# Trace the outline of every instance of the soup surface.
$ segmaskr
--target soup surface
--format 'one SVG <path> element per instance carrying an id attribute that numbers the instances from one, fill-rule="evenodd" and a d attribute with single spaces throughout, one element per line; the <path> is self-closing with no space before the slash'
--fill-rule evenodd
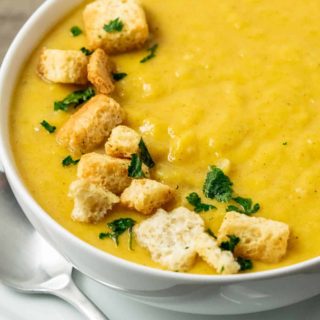
<path id="1" fill-rule="evenodd" d="M 236 194 L 251 198 L 262 206 L 256 215 L 285 222 L 290 225 L 291 233 L 287 255 L 277 264 L 254 263 L 253 272 L 293 264 L 319 255 L 320 231 L 320 160 L 320 2 L 315 0 L 270 0 L 266 1 L 248 0 L 180 0 L 170 1 L 142 0 L 151 30 L 153 43 L 159 44 L 156 57 L 144 64 L 139 63 L 150 43 L 142 50 L 112 57 L 120 71 L 129 75 L 116 84 L 117 88 L 112 96 L 125 108 L 127 115 L 126 124 L 141 132 L 156 163 L 153 175 L 158 180 L 178 188 L 175 203 L 171 203 L 168 209 L 181 205 L 189 206 L 184 198 L 191 192 L 201 192 L 208 166 L 217 164 L 224 159 L 230 160 L 229 178 L 233 181 Z M 69 184 L 76 178 L 76 167 L 63 167 L 60 162 L 70 153 L 57 145 L 54 134 L 48 134 L 39 123 L 44 120 L 60 128 L 71 113 L 53 111 L 53 102 L 62 99 L 77 87 L 45 83 L 35 73 L 40 50 L 44 46 L 55 49 L 78 49 L 86 45 L 85 35 L 72 37 L 69 30 L 73 25 L 83 26 L 80 7 L 64 19 L 48 34 L 28 61 L 20 77 L 12 103 L 11 124 L 11 139 L 17 165 L 28 189 L 41 206 L 60 224 L 80 238 L 98 248 L 125 259 L 153 267 L 160 267 L 151 260 L 147 251 L 133 242 L 133 252 L 128 249 L 127 234 L 121 235 L 119 248 L 110 239 L 100 240 L 99 233 L 107 231 L 106 222 L 122 217 L 130 217 L 139 222 L 144 216 L 118 206 L 102 223 L 94 225 L 75 222 L 69 217 L 74 203 L 67 196 Z M 218 208 L 201 214 L 207 225 L 215 232 L 219 229 L 227 205 L 207 200 Z M 198 261 L 190 272 L 212 274 L 213 270 L 202 261 Z"/>

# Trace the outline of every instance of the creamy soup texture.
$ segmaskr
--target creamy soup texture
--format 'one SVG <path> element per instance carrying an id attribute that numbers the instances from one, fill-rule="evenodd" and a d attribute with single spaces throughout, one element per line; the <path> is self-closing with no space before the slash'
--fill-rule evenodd
<path id="1" fill-rule="evenodd" d="M 202 187 L 208 167 L 226 159 L 230 160 L 229 178 L 233 181 L 235 193 L 244 197 L 249 197 L 262 206 L 256 215 L 285 222 L 290 226 L 291 233 L 287 255 L 277 264 L 254 263 L 254 272 L 293 264 L 319 255 L 320 191 L 320 2 L 315 0 L 270 0 L 266 1 L 248 0 L 176 0 L 172 1 L 142 0 L 151 30 L 152 40 L 144 49 L 112 57 L 119 72 L 126 72 L 128 76 L 116 84 L 116 91 L 111 95 L 126 109 L 127 117 L 125 124 L 141 132 L 156 163 L 152 176 L 160 181 L 177 188 L 176 200 L 166 208 L 170 209 L 178 205 L 188 206 L 185 196 L 194 191 L 202 195 Z M 49 134 L 39 124 L 44 119 L 58 128 L 70 117 L 70 112 L 53 112 L 53 102 L 62 99 L 78 87 L 45 83 L 36 75 L 36 66 L 42 46 L 55 49 L 79 49 L 87 44 L 84 34 L 74 38 L 70 34 L 70 28 L 75 25 L 83 29 L 81 7 L 62 20 L 45 38 L 32 55 L 20 76 L 12 102 L 11 125 L 11 139 L 17 165 L 28 189 L 41 206 L 62 226 L 91 245 L 119 257 L 148 266 L 157 267 L 146 250 L 133 243 L 133 252 L 128 249 L 127 234 L 121 235 L 119 248 L 109 239 L 99 240 L 99 233 L 107 231 L 106 222 L 122 217 L 130 217 L 139 222 L 144 216 L 118 206 L 102 223 L 94 225 L 75 222 L 69 217 L 74 203 L 67 196 L 69 184 L 76 178 L 76 166 L 63 167 L 60 162 L 70 153 L 57 145 L 54 134 Z M 218 208 L 201 214 L 207 226 L 217 232 L 225 212 L 226 204 L 204 199 Z M 153 43 L 159 43 L 156 57 L 144 64 L 138 63 L 146 54 L 146 48 Z M 199 260 L 189 272 L 194 273 L 213 274 L 214 270 Z"/>

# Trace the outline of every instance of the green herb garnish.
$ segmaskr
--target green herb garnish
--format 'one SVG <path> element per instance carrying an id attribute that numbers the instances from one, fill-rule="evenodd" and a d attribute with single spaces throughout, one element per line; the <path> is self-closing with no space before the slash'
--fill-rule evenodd
<path id="1" fill-rule="evenodd" d="M 233 252 L 236 246 L 240 241 L 240 238 L 234 235 L 228 235 L 229 241 L 222 242 L 220 245 L 220 248 L 223 250 L 229 251 Z"/>
<path id="2" fill-rule="evenodd" d="M 99 239 L 104 239 L 109 238 L 113 240 L 118 247 L 119 243 L 119 236 L 125 232 L 127 229 L 129 233 L 129 245 L 130 251 L 132 248 L 132 238 L 133 234 L 132 229 L 136 222 L 133 219 L 129 218 L 121 218 L 108 223 L 107 225 L 111 230 L 113 232 L 101 233 L 99 235 Z"/>
<path id="3" fill-rule="evenodd" d="M 105 24 L 103 28 L 106 32 L 110 33 L 121 32 L 122 30 L 124 25 L 122 21 L 121 22 L 119 18 L 114 19 L 116 20 L 112 20 L 107 24 Z"/>
<path id="4" fill-rule="evenodd" d="M 82 30 L 77 26 L 73 26 L 70 30 L 71 33 L 73 37 L 80 36 L 78 35 L 82 34 Z"/>
<path id="5" fill-rule="evenodd" d="M 242 271 L 249 270 L 253 268 L 253 264 L 251 260 L 249 259 L 245 259 L 241 257 L 238 257 L 237 260 L 238 264 L 239 262 L 240 267 L 240 271 Z"/>
<path id="6" fill-rule="evenodd" d="M 141 159 L 144 164 L 149 168 L 153 168 L 155 165 L 155 164 L 144 142 L 142 138 L 141 139 L 138 146 L 139 146 L 140 154 Z"/>
<path id="7" fill-rule="evenodd" d="M 89 56 L 94 52 L 84 47 L 83 46 L 80 50 L 84 55 Z"/>
<path id="8" fill-rule="evenodd" d="M 283 142 L 282 145 L 286 146 L 288 143 L 289 142 Z"/>
<path id="9" fill-rule="evenodd" d="M 128 176 L 137 179 L 146 177 L 142 169 L 142 161 L 139 155 L 137 154 L 132 154 L 131 158 L 131 162 L 128 169 Z"/>
<path id="10" fill-rule="evenodd" d="M 196 192 L 191 192 L 186 198 L 189 203 L 194 206 L 194 211 L 198 213 L 205 211 L 205 212 L 214 209 L 216 209 L 216 207 L 210 204 L 206 204 L 201 202 L 201 198 L 200 197 Z"/>
<path id="11" fill-rule="evenodd" d="M 49 124 L 46 120 L 43 120 L 40 124 L 50 133 L 54 133 L 56 129 L 56 126 L 53 126 Z"/>
<path id="12" fill-rule="evenodd" d="M 207 174 L 207 176 L 203 187 L 203 191 L 206 197 L 211 199 L 215 199 L 220 202 L 225 202 L 229 201 L 232 197 L 232 193 L 233 191 L 232 187 L 233 183 L 230 181 L 229 177 L 224 174 L 222 170 L 214 166 L 210 166 L 210 170 Z"/>
<path id="13" fill-rule="evenodd" d="M 95 93 L 92 87 L 89 87 L 84 90 L 79 90 L 74 92 L 70 94 L 61 101 L 55 101 L 54 104 L 54 110 L 56 111 L 60 110 L 65 111 L 67 111 L 69 107 L 74 106 L 72 107 L 76 107 L 81 104 L 87 101 L 92 97 L 96 94 Z"/>
<path id="14" fill-rule="evenodd" d="M 260 208 L 259 202 L 253 205 L 252 199 L 248 198 L 237 197 L 232 199 L 241 206 L 239 207 L 233 205 L 229 205 L 226 209 L 227 212 L 231 211 L 235 211 L 243 214 L 250 215 L 251 215 L 257 212 Z"/>
<path id="15" fill-rule="evenodd" d="M 206 230 L 206 234 L 207 233 L 212 237 L 215 239 L 217 239 L 217 238 L 213 231 L 209 228 Z"/>
<path id="16" fill-rule="evenodd" d="M 65 167 L 72 165 L 76 165 L 80 160 L 81 159 L 73 160 L 73 159 L 70 155 L 68 156 L 64 159 L 62 161 L 62 165 Z"/>
<path id="17" fill-rule="evenodd" d="M 144 63 L 151 59 L 155 57 L 155 54 L 158 47 L 158 44 L 154 44 L 153 46 L 147 49 L 147 51 L 151 52 L 139 62 L 141 63 Z"/>
<path id="18" fill-rule="evenodd" d="M 113 80 L 118 81 L 119 81 L 126 77 L 127 75 L 127 73 L 114 73 L 112 74 Z"/>

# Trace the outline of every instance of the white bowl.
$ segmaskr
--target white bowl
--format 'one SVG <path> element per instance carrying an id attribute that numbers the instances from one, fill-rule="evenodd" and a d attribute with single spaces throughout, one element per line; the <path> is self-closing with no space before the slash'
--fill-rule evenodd
<path id="1" fill-rule="evenodd" d="M 17 35 L 10 48 L 3 62 L 0 73 L 0 153 L 3 166 L 16 197 L 28 218 L 37 230 L 80 271 L 92 278 L 110 287 L 120 290 L 135 299 L 152 305 L 173 310 L 199 314 L 237 314 L 261 311 L 288 305 L 308 298 L 320 293 L 320 258 L 312 259 L 292 266 L 264 272 L 226 276 L 195 275 L 162 271 L 129 262 L 106 253 L 91 246 L 73 235 L 62 227 L 47 214 L 30 195 L 19 175 L 10 146 L 8 116 L 15 85 L 26 60 L 43 37 L 58 21 L 83 0 L 47 0 L 32 16 Z"/>

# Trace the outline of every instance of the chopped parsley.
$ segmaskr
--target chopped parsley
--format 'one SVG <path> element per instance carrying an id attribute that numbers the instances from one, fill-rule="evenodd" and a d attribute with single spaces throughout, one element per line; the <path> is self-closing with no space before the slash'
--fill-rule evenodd
<path id="1" fill-rule="evenodd" d="M 217 238 L 213 231 L 209 228 L 206 230 L 207 235 L 208 234 L 215 239 L 217 239 Z"/>
<path id="2" fill-rule="evenodd" d="M 70 30 L 71 33 L 73 37 L 76 37 L 80 35 L 81 33 L 82 35 L 82 30 L 77 26 L 73 26 Z"/>
<path id="3" fill-rule="evenodd" d="M 56 129 L 56 126 L 53 126 L 49 124 L 46 120 L 43 120 L 40 124 L 50 133 L 54 133 Z"/>
<path id="4" fill-rule="evenodd" d="M 74 106 L 72 107 L 76 107 L 81 104 L 87 101 L 92 97 L 96 94 L 95 93 L 92 87 L 89 87 L 83 90 L 79 90 L 72 93 L 65 97 L 63 100 L 54 102 L 54 111 L 62 110 L 63 111 L 67 111 L 69 107 Z"/>
<path id="5" fill-rule="evenodd" d="M 113 80 L 118 81 L 122 80 L 123 79 L 127 76 L 127 73 L 114 73 L 112 74 Z"/>
<path id="6" fill-rule="evenodd" d="M 94 52 L 84 47 L 83 46 L 80 50 L 84 55 L 89 56 Z"/>
<path id="7" fill-rule="evenodd" d="M 203 187 L 203 191 L 206 197 L 211 199 L 215 199 L 220 202 L 225 202 L 229 201 L 232 197 L 232 193 L 233 191 L 232 187 L 233 183 L 230 181 L 229 177 L 224 174 L 222 170 L 214 166 L 210 166 L 210 170 L 207 174 L 205 182 Z"/>
<path id="8" fill-rule="evenodd" d="M 129 218 L 121 218 L 108 223 L 107 225 L 111 230 L 111 232 L 104 233 L 100 233 L 99 235 L 99 239 L 103 240 L 104 239 L 109 238 L 113 240 L 118 247 L 119 244 L 119 236 L 123 234 L 126 230 L 128 230 L 129 236 L 129 245 L 130 251 L 132 248 L 132 240 L 133 234 L 132 229 L 136 222 L 133 219 Z"/>
<path id="9" fill-rule="evenodd" d="M 146 177 L 142 169 L 142 161 L 139 155 L 137 154 L 132 154 L 131 161 L 131 162 L 128 169 L 128 176 L 137 179 Z"/>
<path id="10" fill-rule="evenodd" d="M 253 268 L 253 264 L 251 260 L 249 259 L 245 259 L 241 257 L 238 257 L 237 260 L 238 264 L 239 262 L 240 267 L 240 271 L 242 271 L 249 270 Z"/>
<path id="11" fill-rule="evenodd" d="M 107 24 L 105 24 L 103 28 L 106 32 L 110 33 L 121 32 L 122 30 L 124 25 L 122 21 L 121 22 L 119 18 L 114 19 L 116 20 L 112 20 Z"/>
<path id="12" fill-rule="evenodd" d="M 283 142 L 282 145 L 285 146 L 289 143 L 287 142 Z"/>
<path id="13" fill-rule="evenodd" d="M 232 199 L 241 206 L 240 207 L 232 205 L 229 205 L 226 209 L 227 213 L 229 211 L 235 211 L 243 214 L 250 215 L 251 215 L 257 212 L 260 208 L 259 202 L 253 205 L 252 199 L 248 198 L 237 197 Z"/>
<path id="14" fill-rule="evenodd" d="M 62 160 L 62 165 L 65 167 L 72 165 L 76 165 L 80 160 L 81 159 L 73 160 L 73 159 L 70 155 L 68 156 Z"/>
<path id="15" fill-rule="evenodd" d="M 154 44 L 154 45 L 146 50 L 149 51 L 149 54 L 146 56 L 141 60 L 140 59 L 140 63 L 144 63 L 153 58 L 156 56 L 155 54 L 158 47 L 158 44 Z"/>
<path id="16" fill-rule="evenodd" d="M 153 168 L 155 165 L 155 163 L 152 158 L 142 138 L 141 139 L 138 146 L 139 146 L 140 153 L 140 157 L 143 163 L 149 168 Z"/>
<path id="17" fill-rule="evenodd" d="M 228 235 L 229 241 L 221 242 L 220 247 L 223 250 L 229 251 L 233 252 L 236 246 L 240 241 L 240 238 L 234 235 Z"/>
<path id="18" fill-rule="evenodd" d="M 201 200 L 200 196 L 195 192 L 191 192 L 186 198 L 189 203 L 194 206 L 194 210 L 197 214 L 198 213 L 205 211 L 205 212 L 216 208 L 215 206 L 208 204 L 202 203 Z"/>

